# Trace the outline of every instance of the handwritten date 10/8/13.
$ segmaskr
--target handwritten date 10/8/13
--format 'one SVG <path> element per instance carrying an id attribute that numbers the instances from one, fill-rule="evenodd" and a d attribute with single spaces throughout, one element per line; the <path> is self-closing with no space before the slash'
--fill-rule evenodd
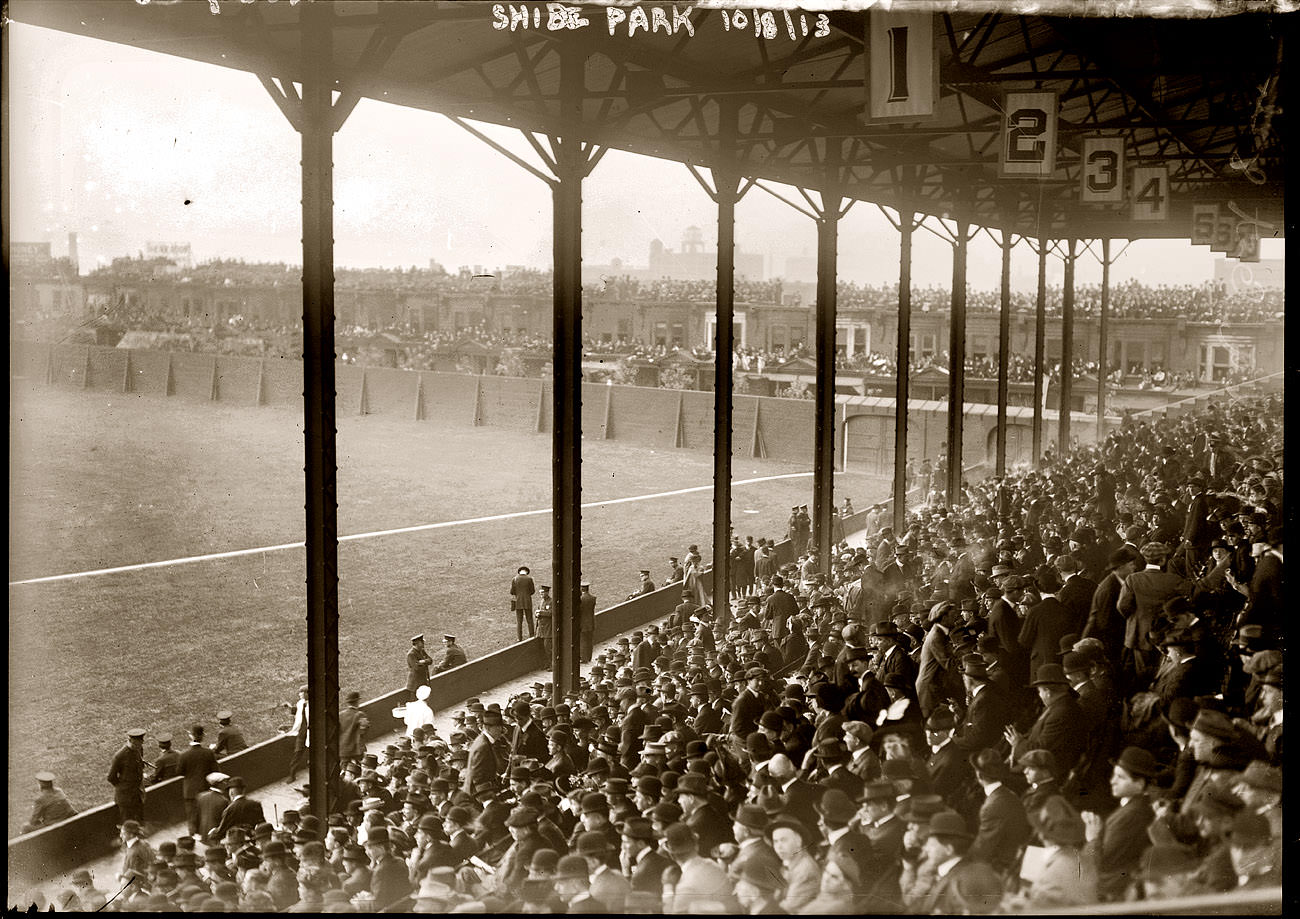
<path id="1" fill-rule="evenodd" d="M 746 34 L 751 30 L 756 37 L 774 39 L 783 34 L 793 41 L 808 36 L 823 37 L 829 34 L 829 20 L 826 14 L 806 14 L 798 10 L 723 9 L 715 19 L 724 31 Z M 588 28 L 592 23 L 583 7 L 560 3 L 534 4 L 512 3 L 495 3 L 492 7 L 492 27 L 498 31 L 535 30 L 558 31 Z M 611 37 L 620 31 L 630 38 L 641 32 L 674 35 L 681 31 L 693 37 L 696 23 L 692 20 L 693 7 L 689 5 L 680 10 L 675 4 L 669 10 L 659 6 L 603 7 L 605 24 Z"/>

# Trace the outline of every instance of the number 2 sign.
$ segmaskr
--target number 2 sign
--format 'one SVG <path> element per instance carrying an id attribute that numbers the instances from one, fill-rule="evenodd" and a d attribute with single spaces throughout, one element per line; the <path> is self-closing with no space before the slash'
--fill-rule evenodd
<path id="1" fill-rule="evenodd" d="M 1054 173 L 1056 156 L 1058 99 L 1055 92 L 1013 92 L 1006 94 L 1000 161 L 1000 176 L 1008 177 L 1048 178 Z"/>
<path id="2" fill-rule="evenodd" d="M 1144 166 L 1134 168 L 1133 173 L 1131 219 L 1139 221 L 1155 221 L 1164 220 L 1168 217 L 1169 194 L 1169 185 L 1168 170 L 1166 166 Z"/>

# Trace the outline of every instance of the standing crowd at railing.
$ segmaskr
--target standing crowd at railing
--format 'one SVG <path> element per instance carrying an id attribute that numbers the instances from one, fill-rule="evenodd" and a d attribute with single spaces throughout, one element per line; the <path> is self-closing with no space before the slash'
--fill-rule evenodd
<path id="1" fill-rule="evenodd" d="M 344 731 L 341 809 L 327 816 L 289 809 L 272 825 L 244 794 L 207 804 L 202 831 L 152 849 L 125 820 L 122 881 L 133 884 L 110 908 L 347 911 L 937 913 L 1030 911 L 1277 887 L 1281 884 L 1283 569 L 1280 398 L 1271 396 L 1212 405 L 1200 413 L 1127 423 L 1099 445 L 1047 460 L 1041 469 L 971 484 L 958 506 L 921 505 L 900 533 L 883 525 L 857 550 L 839 541 L 826 578 L 797 509 L 789 527 L 797 560 L 779 569 L 764 545 L 733 544 L 729 578 L 740 594 L 730 602 L 711 602 L 698 576 L 670 617 L 622 638 L 587 667 L 579 692 L 555 697 L 546 683 L 490 704 L 471 698 L 445 738 L 428 723 L 410 724 L 399 742 L 373 749 L 353 717 Z M 98 903 L 87 891 L 68 888 L 59 905 Z M 218 772 L 206 777 L 218 797 L 231 780 Z"/>

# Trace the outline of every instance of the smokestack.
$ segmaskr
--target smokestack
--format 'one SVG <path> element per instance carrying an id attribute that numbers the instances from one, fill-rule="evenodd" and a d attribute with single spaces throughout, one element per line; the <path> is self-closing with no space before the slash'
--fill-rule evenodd
<path id="1" fill-rule="evenodd" d="M 79 275 L 79 261 L 77 232 L 69 232 L 68 237 L 68 257 L 75 274 Z"/>

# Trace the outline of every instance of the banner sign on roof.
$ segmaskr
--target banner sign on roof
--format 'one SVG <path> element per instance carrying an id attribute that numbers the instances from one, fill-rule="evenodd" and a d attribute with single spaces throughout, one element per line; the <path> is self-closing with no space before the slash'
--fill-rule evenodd
<path id="1" fill-rule="evenodd" d="M 1056 93 L 1052 92 L 1007 92 L 1000 157 L 1000 176 L 1008 177 L 1047 178 L 1054 172 L 1056 155 L 1058 102 Z"/>
<path id="2" fill-rule="evenodd" d="M 1124 138 L 1116 136 L 1093 136 L 1083 138 L 1080 201 L 1086 204 L 1122 203 L 1124 199 L 1125 151 Z"/>
<path id="3" fill-rule="evenodd" d="M 936 33 L 933 14 L 928 12 L 893 12 L 870 10 L 867 22 L 867 44 L 866 65 L 870 120 L 875 121 L 917 121 L 934 117 L 939 94 L 938 57 L 936 53 Z"/>

